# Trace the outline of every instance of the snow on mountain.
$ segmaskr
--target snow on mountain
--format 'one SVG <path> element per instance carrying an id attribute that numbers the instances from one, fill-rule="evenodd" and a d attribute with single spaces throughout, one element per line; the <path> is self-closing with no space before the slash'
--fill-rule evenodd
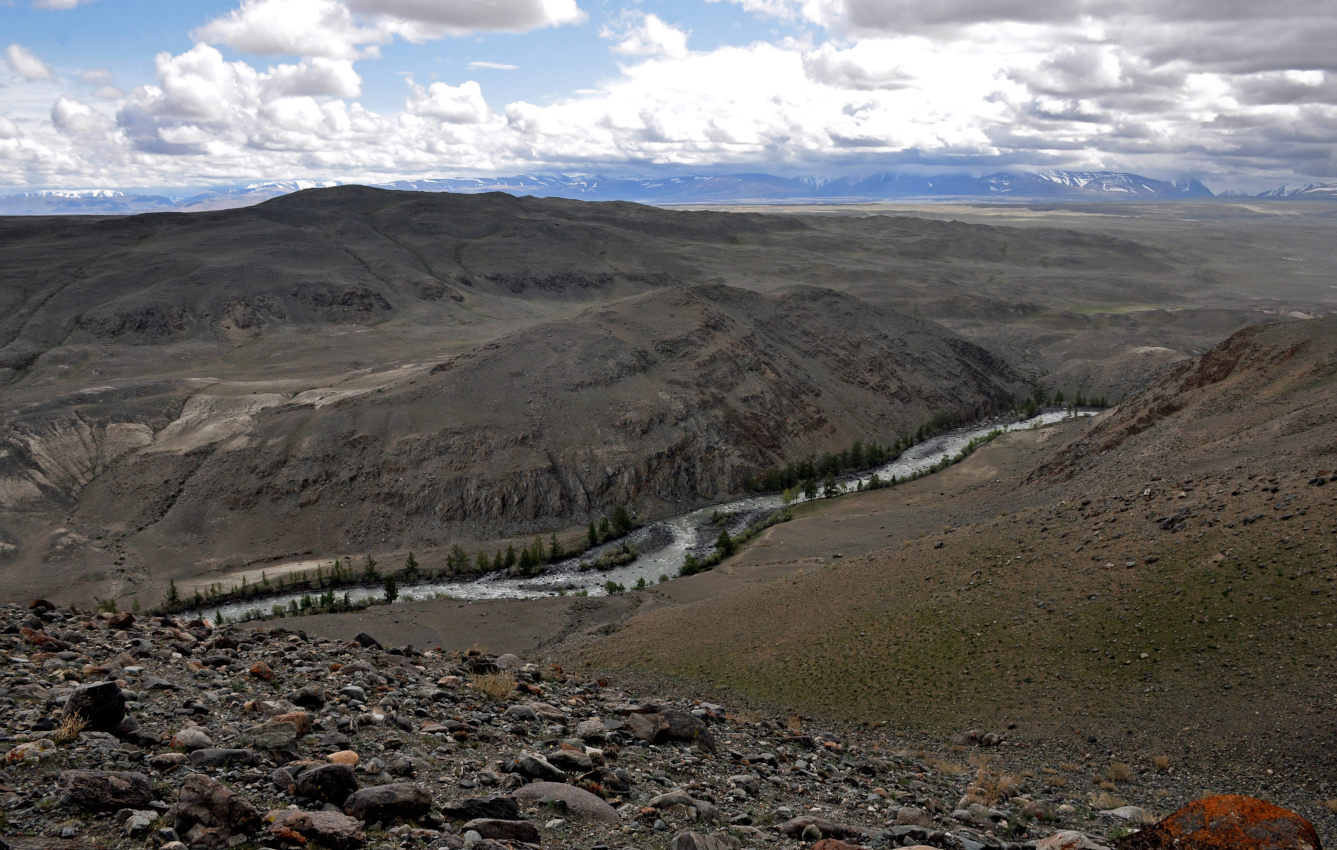
<path id="1" fill-rule="evenodd" d="M 1337 199 L 1337 183 L 1311 183 L 1301 187 L 1283 186 L 1261 193 L 1256 197 L 1263 198 L 1290 199 Z"/>
<path id="2" fill-rule="evenodd" d="M 599 201 L 615 200 L 655 204 L 806 203 L 849 203 L 912 199 L 916 200 L 1099 201 L 1148 201 L 1211 198 L 1214 194 L 1197 180 L 1169 182 L 1129 173 L 1049 170 L 1038 172 L 1001 172 L 980 176 L 952 173 L 929 176 L 884 172 L 858 177 L 783 177 L 762 173 L 715 175 L 689 175 L 631 178 L 584 174 L 527 174 L 499 177 L 427 178 L 382 184 L 382 188 L 412 191 L 472 193 L 490 192 Z M 305 189 L 341 185 L 333 181 L 286 180 L 260 182 L 206 191 L 185 198 L 127 195 L 115 190 L 47 191 L 0 197 L 0 214 L 120 214 L 170 210 L 179 211 L 213 210 L 246 206 Z M 1337 187 L 1306 187 L 1298 197 L 1330 197 Z"/>

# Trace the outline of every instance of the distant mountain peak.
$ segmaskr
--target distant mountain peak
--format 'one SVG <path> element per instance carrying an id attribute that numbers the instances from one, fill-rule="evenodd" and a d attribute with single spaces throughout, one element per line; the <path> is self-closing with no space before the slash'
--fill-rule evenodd
<path id="1" fill-rule="evenodd" d="M 427 178 L 380 184 L 379 188 L 433 192 L 476 193 L 491 192 L 596 201 L 627 201 L 651 204 L 806 203 L 848 203 L 902 200 L 966 200 L 977 199 L 1097 201 L 1124 200 L 1150 201 L 1210 198 L 1215 195 L 1195 178 L 1166 181 L 1127 172 L 1048 170 L 1034 172 L 1004 171 L 978 176 L 950 172 L 931 176 L 881 171 L 861 177 L 800 176 L 784 177 L 763 173 L 676 175 L 634 178 L 582 173 L 529 174 L 495 177 Z M 184 198 L 130 195 L 114 190 L 50 190 L 0 197 L 0 214 L 118 214 L 163 211 L 203 211 L 246 206 L 298 191 L 339 186 L 341 182 L 297 179 L 257 182 L 207 191 Z M 1315 184 L 1277 197 L 1337 196 L 1337 187 Z"/>

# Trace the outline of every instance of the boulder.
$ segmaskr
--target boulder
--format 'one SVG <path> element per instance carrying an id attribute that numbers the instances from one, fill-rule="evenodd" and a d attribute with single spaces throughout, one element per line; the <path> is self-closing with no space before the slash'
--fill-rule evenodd
<path id="1" fill-rule="evenodd" d="M 1036 850 L 1108 850 L 1109 846 L 1103 839 L 1096 838 L 1077 831 L 1064 830 L 1036 841 Z"/>
<path id="2" fill-rule="evenodd" d="M 260 762 L 260 755 L 251 749 L 227 748 L 217 748 L 212 747 L 195 750 L 189 753 L 189 764 L 200 767 L 224 767 L 236 764 L 254 765 Z"/>
<path id="3" fill-rule="evenodd" d="M 243 730 L 239 740 L 246 746 L 290 759 L 295 756 L 296 742 L 300 737 L 298 725 L 291 721 L 271 719 Z"/>
<path id="4" fill-rule="evenodd" d="M 627 716 L 627 726 L 632 735 L 648 743 L 657 744 L 672 742 L 698 745 L 711 752 L 715 752 L 715 742 L 706 723 L 692 714 L 671 709 L 656 713 L 632 713 Z"/>
<path id="5" fill-rule="evenodd" d="M 170 745 L 174 750 L 192 751 L 214 747 L 214 743 L 208 734 L 204 729 L 193 726 L 189 726 L 180 730 L 171 738 Z"/>
<path id="6" fill-rule="evenodd" d="M 75 715 L 82 717 L 88 730 L 113 733 L 118 730 L 126 716 L 126 700 L 118 685 L 114 682 L 106 681 L 78 687 L 69 697 L 64 707 L 62 719 L 67 719 Z"/>
<path id="7" fill-rule="evenodd" d="M 442 811 L 444 815 L 452 820 L 466 821 L 480 819 L 515 820 L 520 818 L 520 810 L 516 797 L 496 795 L 470 798 L 452 806 L 443 807 Z M 554 784 L 552 783 L 534 783 L 538 785 Z M 535 786 L 531 785 L 523 787 L 527 789 Z"/>
<path id="8" fill-rule="evenodd" d="M 529 844 L 540 844 L 541 838 L 538 827 L 526 820 L 475 819 L 464 824 L 462 829 L 466 832 L 471 830 L 477 832 L 482 838 L 505 842 L 521 842 Z"/>
<path id="9" fill-rule="evenodd" d="M 1194 801 L 1152 826 L 1118 840 L 1113 844 L 1119 850 L 1286 850 L 1321 850 L 1320 840 L 1312 823 L 1295 813 L 1258 799 L 1239 795 L 1218 795 Z"/>
<path id="10" fill-rule="evenodd" d="M 565 782 L 566 774 L 543 757 L 530 754 L 526 754 L 502 765 L 503 772 L 518 774 L 530 780 L 557 782 Z"/>
<path id="11" fill-rule="evenodd" d="M 822 837 L 836 838 L 841 839 L 865 837 L 866 831 L 860 827 L 834 822 L 824 818 L 808 816 L 798 816 L 780 825 L 779 830 L 782 834 L 791 837 L 799 837 L 803 835 L 808 826 L 812 826 L 819 830 Z"/>
<path id="12" fill-rule="evenodd" d="M 269 836 L 281 842 L 299 845 L 316 845 L 341 850 L 350 850 L 365 845 L 367 837 L 361 821 L 356 818 L 336 812 L 324 811 L 309 812 L 294 810 L 271 811 L 265 818 L 271 823 L 268 832 Z"/>
<path id="13" fill-rule="evenodd" d="M 61 805 L 88 811 L 99 812 L 146 808 L 153 799 L 149 778 L 144 773 L 97 770 L 67 770 L 60 774 L 57 784 L 60 791 L 59 799 Z"/>
<path id="14" fill-rule="evenodd" d="M 217 848 L 229 846 L 233 837 L 254 835 L 262 826 L 260 812 L 254 805 L 214 779 L 202 774 L 192 774 L 183 781 L 176 806 L 172 810 L 174 830 L 192 847 Z"/>
<path id="15" fill-rule="evenodd" d="M 612 806 L 591 792 L 569 784 L 545 782 L 535 782 L 517 789 L 514 793 L 516 799 L 529 802 L 556 803 L 564 807 L 566 816 L 580 820 L 615 824 L 619 822 L 618 813 Z"/>
<path id="16" fill-rule="evenodd" d="M 685 832 L 675 835 L 670 846 L 671 850 L 736 850 L 742 847 L 742 842 L 736 837 L 726 834 L 706 834 L 691 832 Z"/>
<path id="17" fill-rule="evenodd" d="M 351 794 L 343 805 L 346 813 L 367 823 L 393 823 L 424 818 L 430 811 L 432 800 L 430 794 L 418 785 L 410 783 L 394 783 L 361 789 Z"/>
<path id="18" fill-rule="evenodd" d="M 300 800 L 316 803 L 329 803 L 342 808 L 347 800 L 358 788 L 358 782 L 352 767 L 344 764 L 333 763 L 319 765 L 305 770 L 298 775 L 295 782 L 294 795 Z"/>

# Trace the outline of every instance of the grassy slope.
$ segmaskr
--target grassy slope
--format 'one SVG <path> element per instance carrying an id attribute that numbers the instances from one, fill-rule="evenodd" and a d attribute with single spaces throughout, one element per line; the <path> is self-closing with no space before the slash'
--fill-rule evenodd
<path id="1" fill-rule="evenodd" d="M 1009 436 L 948 473 L 904 487 L 833 502 L 772 530 L 762 544 L 728 567 L 734 576 L 706 577 L 720 592 L 699 589 L 685 605 L 647 606 L 618 633 L 580 647 L 576 657 L 594 665 L 679 676 L 778 706 L 850 721 L 886 720 L 895 727 L 938 734 L 1016 723 L 1016 738 L 1084 740 L 1167 752 L 1176 758 L 1271 767 L 1293 779 L 1333 783 L 1334 766 L 1311 756 L 1337 745 L 1337 578 L 1332 549 L 1337 526 L 1337 486 L 1307 483 L 1334 468 L 1332 399 L 1323 394 L 1328 349 L 1317 344 L 1275 369 L 1237 369 L 1224 380 L 1187 392 L 1185 410 L 1105 451 L 1070 452 L 1055 473 L 1023 481 L 1028 464 L 1053 455 L 1035 434 Z M 1118 411 L 1091 433 L 1107 441 L 1138 414 Z M 1177 531 L 1162 527 L 1162 519 L 1186 512 Z M 1161 401 L 1154 393 L 1131 406 Z"/>

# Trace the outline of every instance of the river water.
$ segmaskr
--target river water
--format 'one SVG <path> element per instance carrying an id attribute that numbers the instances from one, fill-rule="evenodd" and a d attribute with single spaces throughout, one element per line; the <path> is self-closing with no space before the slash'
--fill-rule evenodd
<path id="1" fill-rule="evenodd" d="M 541 575 L 523 578 L 496 572 L 473 580 L 442 581 L 400 587 L 398 602 L 446 597 L 463 600 L 522 599 L 571 594 L 605 595 L 605 582 L 613 582 L 632 589 L 641 578 L 649 584 L 677 576 L 688 552 L 701 556 L 709 552 L 722 527 L 735 535 L 784 506 L 780 494 L 766 494 L 712 505 L 644 525 L 623 539 L 637 548 L 639 555 L 628 564 L 606 570 L 581 570 L 581 565 L 622 547 L 622 540 L 601 545 L 580 556 L 548 566 Z M 894 460 L 873 470 L 837 479 L 843 490 L 856 489 L 860 482 L 866 485 L 875 473 L 883 481 L 902 480 L 928 470 L 943 459 L 957 456 L 972 441 L 996 430 L 1012 431 L 1049 425 L 1068 418 L 1094 415 L 1097 411 L 1081 410 L 1074 412 L 1052 411 L 1016 422 L 993 422 L 947 432 L 910 447 Z M 269 616 L 275 606 L 286 606 L 308 594 L 296 593 L 211 607 L 186 615 L 212 617 L 221 612 L 228 620 Z M 346 592 L 351 602 L 384 598 L 383 587 L 344 587 L 335 592 L 341 599 Z"/>

